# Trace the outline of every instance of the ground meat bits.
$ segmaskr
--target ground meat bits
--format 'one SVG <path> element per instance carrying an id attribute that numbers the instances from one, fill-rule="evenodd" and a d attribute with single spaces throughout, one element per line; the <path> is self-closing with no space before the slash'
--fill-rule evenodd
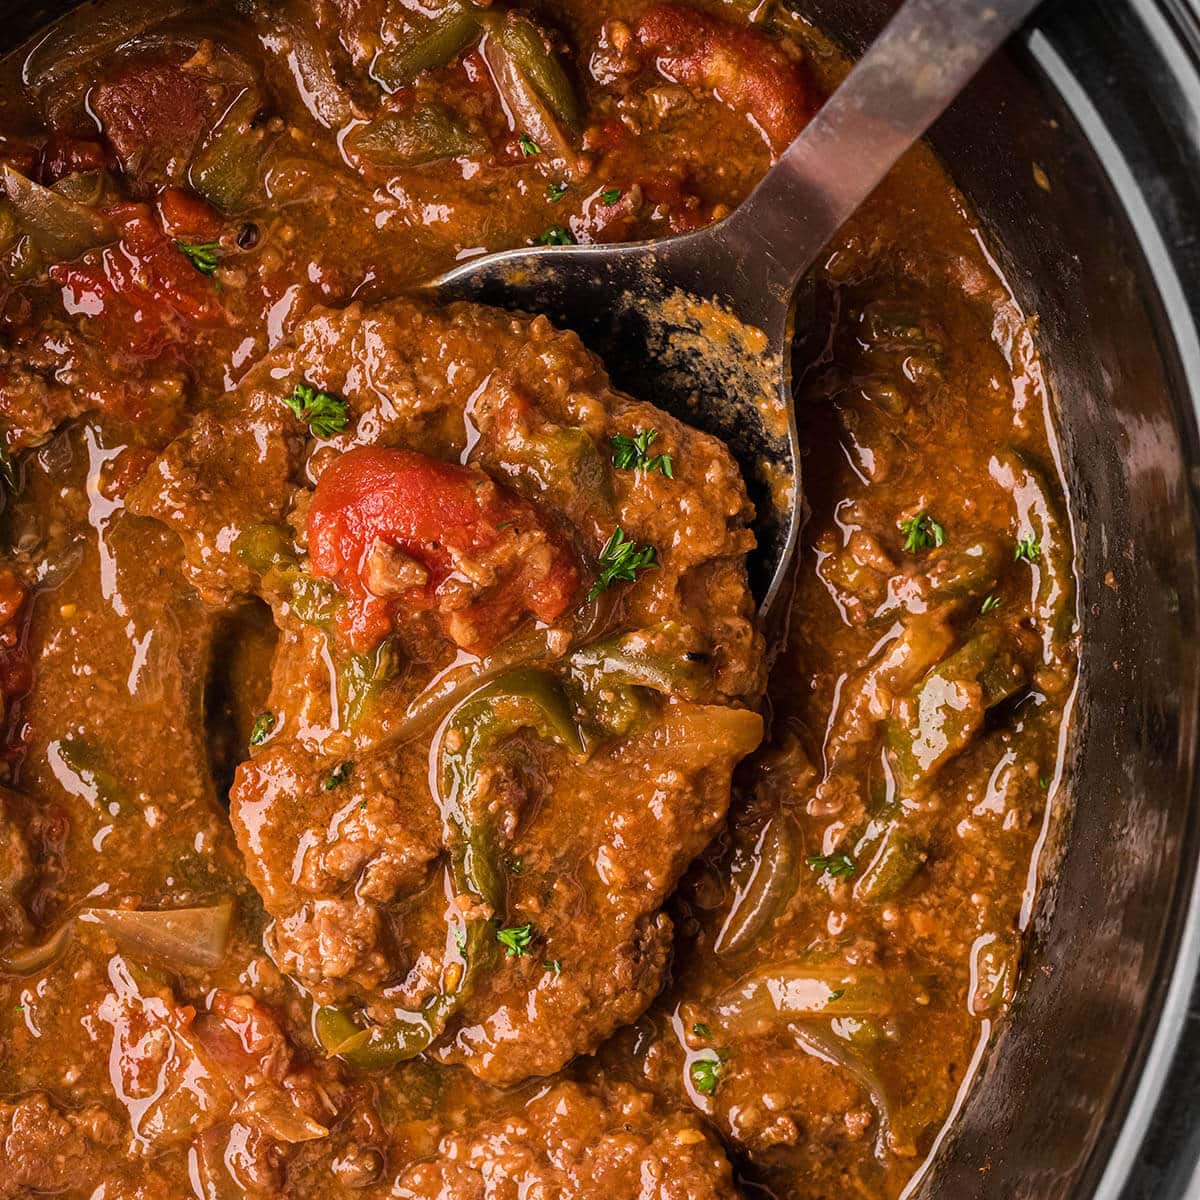
<path id="1" fill-rule="evenodd" d="M 727 1159 L 696 1118 L 678 1113 L 656 1114 L 650 1096 L 624 1085 L 599 1093 L 565 1082 L 546 1091 L 519 1115 L 443 1138 L 436 1159 L 414 1165 L 397 1182 L 391 1195 L 410 1200 L 516 1200 L 523 1197 L 568 1197 L 579 1200 L 732 1200 L 737 1196 Z"/>

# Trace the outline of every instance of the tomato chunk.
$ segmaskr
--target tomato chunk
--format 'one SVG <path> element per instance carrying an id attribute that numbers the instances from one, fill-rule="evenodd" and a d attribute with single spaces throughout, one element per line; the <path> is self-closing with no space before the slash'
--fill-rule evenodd
<path id="1" fill-rule="evenodd" d="M 356 647 L 367 650 L 393 630 L 397 616 L 414 611 L 434 611 L 448 637 L 462 648 L 480 654 L 503 638 L 528 613 L 549 623 L 566 611 L 578 590 L 580 574 L 568 548 L 530 504 L 495 483 L 483 472 L 404 450 L 365 447 L 349 451 L 327 468 L 316 487 L 308 521 L 309 551 L 314 573 L 335 582 L 349 601 L 338 616 L 342 630 Z"/>
<path id="2" fill-rule="evenodd" d="M 123 235 L 117 244 L 91 252 L 75 262 L 57 264 L 49 269 L 49 276 L 62 287 L 63 304 L 69 313 L 93 319 L 92 331 L 122 359 L 145 360 L 159 357 L 166 349 L 187 347 L 197 325 L 220 323 L 225 317 L 212 281 L 199 273 L 156 223 L 145 206 L 132 204 L 121 206 L 110 214 L 122 225 Z"/>
<path id="3" fill-rule="evenodd" d="M 164 61 L 134 62 L 114 78 L 97 86 L 91 105 L 124 170 L 146 182 L 179 181 L 211 117 L 214 104 L 210 80 L 201 72 L 187 70 L 177 63 Z"/>
<path id="4" fill-rule="evenodd" d="M 666 79 L 689 88 L 713 92 L 728 107 L 747 116 L 764 135 L 774 154 L 780 153 L 806 125 L 815 109 L 814 97 L 804 72 L 773 42 L 762 34 L 707 16 L 694 9 L 667 3 L 653 5 L 642 15 L 635 34 L 641 47 L 654 55 L 657 69 Z"/>

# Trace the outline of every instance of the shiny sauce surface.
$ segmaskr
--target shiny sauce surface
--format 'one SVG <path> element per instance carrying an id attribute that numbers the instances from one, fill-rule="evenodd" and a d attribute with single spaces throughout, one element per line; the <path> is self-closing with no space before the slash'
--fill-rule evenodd
<path id="1" fill-rule="evenodd" d="M 512 246 L 666 237 L 716 220 L 738 203 L 847 67 L 796 5 L 374 0 L 289 3 L 102 0 L 8 57 L 0 72 L 0 422 L 5 448 L 0 572 L 0 1197 L 645 1197 L 897 1198 L 920 1173 L 1014 999 L 1044 840 L 1061 788 L 1078 642 L 1070 524 L 1033 317 L 1018 309 L 970 209 L 926 147 L 915 149 L 836 239 L 816 271 L 829 336 L 798 387 L 806 521 L 785 637 L 766 643 L 745 578 L 750 508 L 733 460 L 715 441 L 609 385 L 602 364 L 544 320 L 411 300 L 405 290 L 467 257 Z"/>

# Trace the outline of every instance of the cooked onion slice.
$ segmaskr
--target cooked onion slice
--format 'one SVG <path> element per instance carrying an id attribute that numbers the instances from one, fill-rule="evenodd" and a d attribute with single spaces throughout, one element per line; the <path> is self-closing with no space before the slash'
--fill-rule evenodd
<path id="1" fill-rule="evenodd" d="M 0 975 L 13 976 L 26 976 L 45 970 L 60 958 L 70 943 L 72 934 L 72 924 L 68 922 L 61 926 L 44 941 L 37 945 L 18 947 L 0 954 Z"/>
<path id="2" fill-rule="evenodd" d="M 99 925 L 130 949 L 150 953 L 174 963 L 199 967 L 215 967 L 223 960 L 233 916 L 233 900 L 227 898 L 212 906 L 160 910 L 84 909 L 78 918 L 86 923 Z"/>
<path id="3" fill-rule="evenodd" d="M 740 1032 L 763 1031 L 772 1025 L 803 1019 L 876 1016 L 885 1016 L 897 1010 L 897 981 L 881 968 L 822 963 L 818 964 L 774 964 L 751 972 L 717 999 L 712 1009 L 724 1029 Z"/>
<path id="4" fill-rule="evenodd" d="M 115 241 L 119 231 L 107 217 L 29 179 L 5 164 L 1 176 L 8 201 L 42 254 L 56 261 L 67 261 L 78 257 L 90 249 Z"/>

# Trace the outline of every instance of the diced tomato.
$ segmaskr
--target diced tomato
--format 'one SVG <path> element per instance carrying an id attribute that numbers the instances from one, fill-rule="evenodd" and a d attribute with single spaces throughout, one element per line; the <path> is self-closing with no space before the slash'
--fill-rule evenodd
<path id="1" fill-rule="evenodd" d="M 48 275 L 61 286 L 63 303 L 69 313 L 92 318 L 90 328 L 116 355 L 129 361 L 155 359 L 170 348 L 186 348 L 197 326 L 222 322 L 224 313 L 211 280 L 200 274 L 151 217 L 145 206 L 128 203 L 110 213 L 123 227 L 119 243 L 87 254 L 77 262 L 52 265 Z"/>
<path id="2" fill-rule="evenodd" d="M 9 625 L 16 617 L 25 600 L 26 590 L 11 569 L 0 570 L 0 627 Z"/>
<path id="3" fill-rule="evenodd" d="M 151 182 L 178 181 L 213 115 L 214 103 L 210 80 L 204 73 L 185 69 L 180 63 L 142 60 L 132 63 L 113 78 L 98 85 L 90 103 L 125 172 Z"/>
<path id="4" fill-rule="evenodd" d="M 406 611 L 437 611 L 448 637 L 467 650 L 480 654 L 503 638 L 528 612 L 548 623 L 567 610 L 577 592 L 581 576 L 568 548 L 530 504 L 503 488 L 479 470 L 436 460 L 405 450 L 364 447 L 349 451 L 324 471 L 315 490 L 308 523 L 309 550 L 315 574 L 335 582 L 349 601 L 339 614 L 340 627 L 355 646 L 364 649 L 377 644 L 394 626 L 395 617 Z M 380 561 L 391 568 L 396 587 L 381 587 L 378 577 Z"/>
<path id="5" fill-rule="evenodd" d="M 221 214 L 203 199 L 184 189 L 171 187 L 165 190 L 159 200 L 159 209 L 165 230 L 170 236 L 200 242 L 216 241 L 222 234 L 225 224 Z"/>
<path id="6" fill-rule="evenodd" d="M 693 8 L 664 3 L 651 6 L 639 20 L 636 33 L 639 44 L 654 56 L 657 69 L 667 79 L 693 89 L 712 91 L 728 107 L 747 116 L 763 133 L 775 155 L 781 152 L 806 125 L 815 108 L 813 93 L 804 72 L 776 44 L 762 34 L 705 15 Z"/>

